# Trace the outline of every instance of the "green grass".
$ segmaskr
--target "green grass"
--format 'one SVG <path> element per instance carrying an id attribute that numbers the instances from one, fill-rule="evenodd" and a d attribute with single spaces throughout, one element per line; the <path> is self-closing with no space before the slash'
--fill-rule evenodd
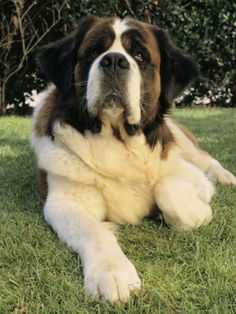
<path id="1" fill-rule="evenodd" d="M 100 301 L 93 301 L 84 295 L 82 272 L 77 256 L 62 242 L 57 237 L 45 223 L 42 216 L 43 203 L 37 192 L 34 174 L 34 159 L 28 143 L 30 128 L 30 118 L 5 117 L 0 119 L 0 314 L 17 313 L 128 313 L 165 313 L 236 313 L 236 189 L 230 186 L 217 186 L 217 193 L 212 202 L 215 217 L 210 225 L 193 232 L 179 233 L 148 220 L 137 226 L 118 227 L 119 240 L 124 251 L 135 265 L 142 280 L 143 286 L 141 293 L 132 296 L 129 303 L 125 305 L 113 305 Z M 197 110 L 185 109 L 174 111 L 175 117 L 196 135 L 202 147 L 208 151 L 230 170 L 236 174 L 235 156 L 236 152 L 236 109 L 203 109 Z"/>

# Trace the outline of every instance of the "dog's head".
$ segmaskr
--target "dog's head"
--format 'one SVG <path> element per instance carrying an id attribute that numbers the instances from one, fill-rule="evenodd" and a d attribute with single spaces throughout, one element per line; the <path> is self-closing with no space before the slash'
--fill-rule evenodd
<path id="1" fill-rule="evenodd" d="M 190 83 L 197 75 L 197 68 L 193 60 L 181 50 L 175 46 L 166 32 L 158 27 L 131 19 L 121 20 L 117 18 L 105 19 L 89 17 L 81 21 L 75 31 L 70 35 L 61 40 L 46 46 L 39 48 L 38 55 L 39 65 L 48 78 L 57 86 L 60 96 L 56 117 L 72 125 L 82 132 L 87 128 L 95 132 L 101 132 L 102 118 L 105 114 L 113 124 L 118 119 L 122 119 L 127 134 L 132 135 L 138 130 L 142 129 L 147 138 L 148 143 L 153 146 L 158 138 L 153 131 L 162 123 L 164 114 L 168 111 L 173 101 Z"/>

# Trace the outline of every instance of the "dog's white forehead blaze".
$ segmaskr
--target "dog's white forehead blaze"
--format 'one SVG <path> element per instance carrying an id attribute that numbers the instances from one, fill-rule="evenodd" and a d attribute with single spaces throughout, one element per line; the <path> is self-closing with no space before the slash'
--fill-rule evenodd
<path id="1" fill-rule="evenodd" d="M 127 20 L 122 20 L 118 18 L 116 18 L 114 24 L 113 23 L 112 27 L 115 33 L 116 37 L 120 37 L 128 28 L 127 24 Z"/>
<path id="2" fill-rule="evenodd" d="M 129 29 L 126 19 L 122 20 L 117 18 L 112 26 L 115 33 L 115 39 L 112 45 L 108 51 L 118 52 L 122 53 L 126 57 L 129 62 L 131 67 L 130 72 L 130 76 L 128 80 L 128 84 L 127 88 L 130 107 L 130 115 L 126 118 L 130 124 L 139 124 L 141 119 L 140 102 L 140 96 L 141 78 L 139 70 L 137 65 L 133 58 L 126 52 L 122 44 L 121 37 L 123 33 Z"/>
<path id="3" fill-rule="evenodd" d="M 108 52 L 118 52 L 124 54 L 126 57 L 127 59 L 127 55 L 129 57 L 122 44 L 121 40 L 121 36 L 124 32 L 128 30 L 128 26 L 126 24 L 126 20 L 121 20 L 117 18 L 112 26 L 113 29 L 115 34 L 115 38 L 112 45 L 111 46 L 108 50 L 108 51 L 103 54 L 105 54 Z"/>
<path id="4" fill-rule="evenodd" d="M 127 20 L 123 20 L 116 18 L 112 26 L 115 34 L 115 38 L 113 43 L 110 48 L 96 59 L 92 65 L 90 70 L 89 75 L 87 90 L 87 94 L 88 108 L 90 112 L 93 112 L 97 102 L 100 96 L 101 90 L 101 83 L 100 85 L 101 76 L 99 68 L 99 62 L 106 54 L 111 52 L 115 52 L 123 54 L 130 63 L 130 67 L 128 79 L 126 89 L 127 87 L 127 98 L 129 106 L 128 110 L 129 114 L 127 117 L 128 122 L 131 124 L 139 124 L 141 119 L 140 101 L 141 95 L 141 77 L 140 72 L 138 66 L 136 62 L 126 51 L 122 44 L 121 37 L 123 33 L 129 29 L 129 27 L 127 24 Z"/>

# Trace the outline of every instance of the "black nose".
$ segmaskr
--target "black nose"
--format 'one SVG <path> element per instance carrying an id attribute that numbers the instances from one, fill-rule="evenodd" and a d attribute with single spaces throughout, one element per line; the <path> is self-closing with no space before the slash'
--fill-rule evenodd
<path id="1" fill-rule="evenodd" d="M 130 65 L 128 61 L 124 55 L 120 53 L 107 53 L 100 61 L 100 66 L 104 69 L 102 70 L 117 71 L 124 71 L 129 69 L 130 67 Z"/>

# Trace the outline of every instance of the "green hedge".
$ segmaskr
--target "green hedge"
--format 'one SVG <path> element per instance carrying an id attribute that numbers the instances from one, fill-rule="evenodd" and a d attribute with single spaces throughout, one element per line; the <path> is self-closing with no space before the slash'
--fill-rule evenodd
<path id="1" fill-rule="evenodd" d="M 65 5 L 63 0 L 48 0 L 43 3 L 37 2 L 33 8 L 34 19 L 31 19 L 39 32 L 45 31 L 42 24 L 43 18 L 50 24 L 52 18 L 51 9 L 56 2 L 57 6 L 63 5 L 59 21 L 51 31 L 40 41 L 39 45 L 58 39 L 73 28 L 79 18 L 88 15 L 109 16 L 114 15 L 122 17 L 129 15 L 144 21 L 151 22 L 169 30 L 178 45 L 195 56 L 200 66 L 201 75 L 196 83 L 178 103 L 179 106 L 195 104 L 203 104 L 213 106 L 236 107 L 236 61 L 235 49 L 236 37 L 236 2 L 228 0 L 189 0 L 163 1 L 117 0 L 113 1 L 109 0 L 102 1 L 88 0 L 76 1 L 68 0 Z M 15 102 L 17 112 L 22 110 L 23 93 L 35 89 L 39 90 L 45 85 L 45 81 L 38 72 L 35 64 L 33 52 L 25 59 L 23 68 L 7 82 L 5 101 L 0 104 L 0 111 L 8 103 Z M 12 4 L 12 0 L 4 0 L 0 5 L 1 15 L 6 17 L 14 32 L 13 40 L 19 43 L 20 31 L 12 25 L 15 13 L 14 9 L 9 9 Z M 4 73 L 4 67 L 1 61 L 4 56 L 4 49 L 1 50 L 2 42 L 0 38 L 0 72 Z M 20 48 L 16 43 L 12 48 L 12 53 L 20 56 Z M 34 0 L 23 1 L 26 5 L 22 7 L 22 15 Z M 18 60 L 14 57 L 8 65 L 12 66 Z M 27 106 L 23 106 L 23 112 L 27 111 Z M 36 16 L 35 12 L 40 12 Z"/>
<path id="2" fill-rule="evenodd" d="M 172 35 L 176 38 L 176 42 L 183 48 L 195 55 L 200 65 L 201 75 L 193 90 L 189 94 L 184 103 L 191 103 L 193 99 L 201 98 L 206 95 L 211 105 L 228 106 L 236 106 L 236 87 L 235 83 L 236 75 L 236 52 L 235 48 L 236 40 L 236 1 L 198 0 L 200 1 L 163 1 L 155 7 L 153 4 L 149 11 L 153 12 L 152 20 L 154 23 L 168 28 Z"/>

